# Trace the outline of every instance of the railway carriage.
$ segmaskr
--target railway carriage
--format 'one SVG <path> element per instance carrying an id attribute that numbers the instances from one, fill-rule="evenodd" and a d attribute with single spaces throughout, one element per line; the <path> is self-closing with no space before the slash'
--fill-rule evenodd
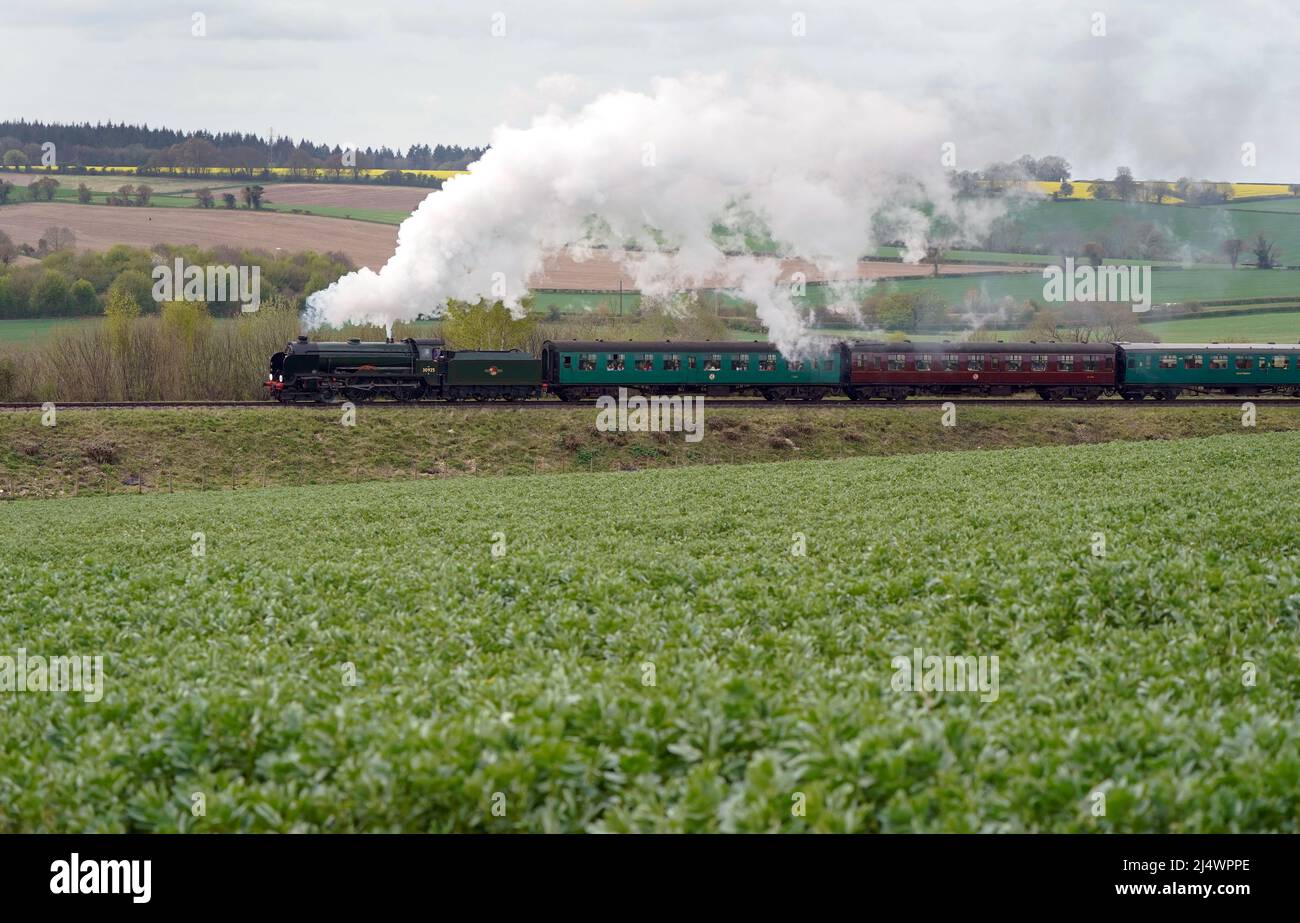
<path id="1" fill-rule="evenodd" d="M 1116 346 L 1121 369 L 1119 392 L 1125 399 L 1136 401 L 1149 396 L 1159 400 L 1175 399 L 1182 391 L 1223 393 L 1237 395 L 1277 394 L 1300 396 L 1300 346 L 1272 344 L 1164 344 L 1121 343 Z"/>
<path id="2" fill-rule="evenodd" d="M 802 361 L 788 360 L 771 344 L 750 342 L 597 341 L 546 341 L 542 351 L 542 375 L 549 390 L 565 401 L 616 393 L 620 387 L 648 394 L 700 393 L 715 396 L 735 394 L 758 394 L 770 400 L 787 399 L 817 400 L 841 390 L 843 348 L 837 343 L 825 353 Z"/>
<path id="3" fill-rule="evenodd" d="M 1116 377 L 1116 352 L 1111 344 L 966 342 L 904 343 L 856 343 L 847 347 L 848 363 L 847 395 L 856 400 L 879 398 L 902 400 L 911 395 L 1007 395 L 1029 390 L 1048 400 L 1071 398 L 1093 401 L 1114 388 Z"/>

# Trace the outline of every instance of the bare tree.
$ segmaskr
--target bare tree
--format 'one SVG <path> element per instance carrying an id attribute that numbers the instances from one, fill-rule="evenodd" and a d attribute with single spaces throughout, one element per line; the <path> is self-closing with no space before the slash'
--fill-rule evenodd
<path id="1" fill-rule="evenodd" d="M 1223 253 L 1227 256 L 1233 269 L 1235 269 L 1237 265 L 1239 257 L 1244 247 L 1244 242 L 1239 239 L 1233 238 L 1224 241 L 1221 248 Z"/>
<path id="2" fill-rule="evenodd" d="M 1100 267 L 1105 256 L 1105 252 L 1101 245 L 1095 241 L 1088 241 L 1083 248 L 1083 254 L 1094 268 Z"/>
<path id="3" fill-rule="evenodd" d="M 1256 238 L 1253 249 L 1257 261 L 1256 266 L 1260 269 L 1275 269 L 1277 259 L 1280 255 L 1276 248 L 1276 243 L 1268 241 L 1261 232 Z"/>

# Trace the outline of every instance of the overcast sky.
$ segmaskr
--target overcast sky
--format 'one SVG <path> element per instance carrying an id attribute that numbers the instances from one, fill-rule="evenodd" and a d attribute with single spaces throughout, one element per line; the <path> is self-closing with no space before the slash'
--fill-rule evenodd
<path id="1" fill-rule="evenodd" d="M 819 0 L 503 0 L 449 2 L 249 0 L 128 0 L 47 0 L 6 8 L 4 52 L 0 57 L 1 115 L 52 120 L 122 120 L 176 128 L 268 132 L 328 142 L 405 147 L 413 142 L 484 144 L 497 124 L 523 125 L 549 105 L 575 107 L 610 89 L 648 90 L 653 77 L 724 71 L 736 82 L 788 72 L 852 89 L 871 88 L 902 99 L 940 100 L 947 109 L 961 169 L 1025 153 L 1065 155 L 1079 178 L 1113 174 L 1116 164 L 1129 164 L 1141 178 L 1201 177 L 1242 181 L 1300 181 L 1300 122 L 1293 110 L 1300 86 L 1300 4 L 1293 0 L 1070 2 L 1066 0 L 878 3 Z M 205 16 L 206 36 L 193 36 L 195 11 Z M 1243 164 L 1243 144 L 1254 145 L 1255 165 Z"/>

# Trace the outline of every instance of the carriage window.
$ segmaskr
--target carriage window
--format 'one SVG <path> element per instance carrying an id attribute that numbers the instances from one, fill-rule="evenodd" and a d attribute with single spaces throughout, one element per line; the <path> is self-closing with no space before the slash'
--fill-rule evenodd
<path id="1" fill-rule="evenodd" d="M 732 371 L 748 371 L 749 365 L 749 358 L 748 354 L 737 354 L 732 356 L 730 367 Z"/>
<path id="2" fill-rule="evenodd" d="M 1037 372 L 1046 371 L 1048 358 L 1046 354 L 1036 354 L 1031 356 L 1031 370 Z"/>
<path id="3" fill-rule="evenodd" d="M 914 360 L 914 369 L 917 371 L 930 371 L 932 363 L 932 357 L 927 354 L 917 354 Z"/>
<path id="4" fill-rule="evenodd" d="M 1008 354 L 1006 357 L 1006 371 L 1020 371 L 1022 366 L 1022 356 L 1018 354 Z"/>
<path id="5" fill-rule="evenodd" d="M 1285 369 L 1288 367 L 1286 355 L 1274 355 L 1272 358 L 1272 367 L 1275 369 Z"/>
<path id="6" fill-rule="evenodd" d="M 906 361 L 906 354 L 889 354 L 887 361 L 887 368 L 892 371 L 899 371 L 905 369 Z"/>
<path id="7" fill-rule="evenodd" d="M 693 370 L 697 368 L 697 356 L 693 355 L 688 355 L 688 369 Z"/>
<path id="8" fill-rule="evenodd" d="M 721 370 L 721 354 L 712 354 L 706 358 L 703 367 L 705 371 L 717 371 Z"/>
<path id="9" fill-rule="evenodd" d="M 951 354 L 945 354 L 943 360 L 943 366 L 945 371 L 956 371 L 958 368 L 958 355 L 949 353 Z"/>
<path id="10" fill-rule="evenodd" d="M 801 371 L 804 364 L 802 360 L 791 360 L 787 363 L 789 371 L 796 372 Z"/>
<path id="11" fill-rule="evenodd" d="M 623 371 L 625 367 L 624 358 L 623 354 L 614 353 L 609 355 L 606 364 L 606 371 Z"/>
<path id="12" fill-rule="evenodd" d="M 1235 363 L 1237 369 L 1249 369 L 1251 366 L 1251 357 L 1248 355 L 1237 355 Z"/>
<path id="13" fill-rule="evenodd" d="M 1072 355 L 1059 355 L 1057 358 L 1057 370 L 1061 372 L 1072 372 L 1074 367 L 1074 361 L 1075 357 Z"/>
<path id="14" fill-rule="evenodd" d="M 777 360 L 777 354 L 772 354 L 768 353 L 761 356 L 758 363 L 758 370 L 761 372 L 770 372 L 776 370 Z"/>
<path id="15" fill-rule="evenodd" d="M 1228 356 L 1220 354 L 1221 355 L 1213 355 L 1210 360 L 1210 369 L 1226 369 L 1228 366 Z"/>
<path id="16" fill-rule="evenodd" d="M 676 371 L 680 370 L 681 366 L 680 356 L 676 354 L 664 355 L 663 364 L 664 371 Z"/>
<path id="17" fill-rule="evenodd" d="M 1204 359 L 1203 355 L 1199 354 L 1189 355 L 1184 357 L 1184 368 L 1189 369 L 1199 369 L 1203 367 Z"/>
<path id="18" fill-rule="evenodd" d="M 829 371 L 833 370 L 834 364 L 834 359 L 828 358 L 823 360 L 822 367 L 824 371 Z"/>
<path id="19" fill-rule="evenodd" d="M 1159 360 L 1159 368 L 1176 368 L 1178 363 L 1178 357 L 1173 354 L 1163 354 Z"/>
<path id="20" fill-rule="evenodd" d="M 596 367 L 596 354 L 581 354 L 579 357 L 578 370 L 583 371 L 594 371 Z"/>
<path id="21" fill-rule="evenodd" d="M 639 371 L 653 371 L 653 354 L 641 354 L 635 362 L 635 369 Z"/>
<path id="22" fill-rule="evenodd" d="M 425 347 L 420 347 L 419 354 L 421 361 L 432 361 L 432 347 L 424 346 Z"/>
<path id="23" fill-rule="evenodd" d="M 985 358 L 983 354 L 970 354 L 967 358 L 967 371 L 983 371 Z"/>
<path id="24" fill-rule="evenodd" d="M 1084 371 L 1092 372 L 1098 370 L 1099 361 L 1099 357 L 1095 355 L 1085 355 L 1082 359 L 1082 367 Z"/>
<path id="25" fill-rule="evenodd" d="M 562 358 L 562 367 L 565 369 L 572 369 L 572 355 L 564 355 Z"/>

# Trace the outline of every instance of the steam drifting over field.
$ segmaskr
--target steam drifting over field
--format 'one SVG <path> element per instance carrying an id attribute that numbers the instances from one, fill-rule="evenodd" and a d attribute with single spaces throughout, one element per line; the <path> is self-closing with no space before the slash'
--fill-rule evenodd
<path id="1" fill-rule="evenodd" d="M 338 324 L 352 319 L 386 323 L 441 311 L 447 299 L 501 299 L 515 309 L 547 256 L 566 246 L 579 257 L 602 245 L 620 254 L 639 288 L 652 299 L 701 285 L 718 276 L 759 307 L 759 316 L 783 351 L 796 354 L 811 348 L 796 290 L 778 281 L 780 261 L 756 257 L 726 257 L 726 250 L 740 248 L 747 233 L 769 233 L 785 255 L 807 258 L 828 274 L 850 276 L 857 259 L 884 240 L 904 240 L 908 259 L 916 262 L 937 233 L 947 241 L 971 235 L 996 215 L 997 205 L 956 205 L 940 165 L 947 118 L 939 104 L 798 81 L 752 84 L 739 92 L 724 75 L 656 80 L 651 93 L 612 92 L 573 113 L 554 106 L 525 129 L 498 128 L 483 159 L 425 200 L 400 228 L 396 252 L 382 269 L 353 272 L 309 299 L 313 323 Z M 643 251 L 622 255 L 621 247 L 634 240 Z M 838 309 L 853 312 L 845 292 Z M 714 230 L 719 223 L 726 229 L 720 244 Z"/>

